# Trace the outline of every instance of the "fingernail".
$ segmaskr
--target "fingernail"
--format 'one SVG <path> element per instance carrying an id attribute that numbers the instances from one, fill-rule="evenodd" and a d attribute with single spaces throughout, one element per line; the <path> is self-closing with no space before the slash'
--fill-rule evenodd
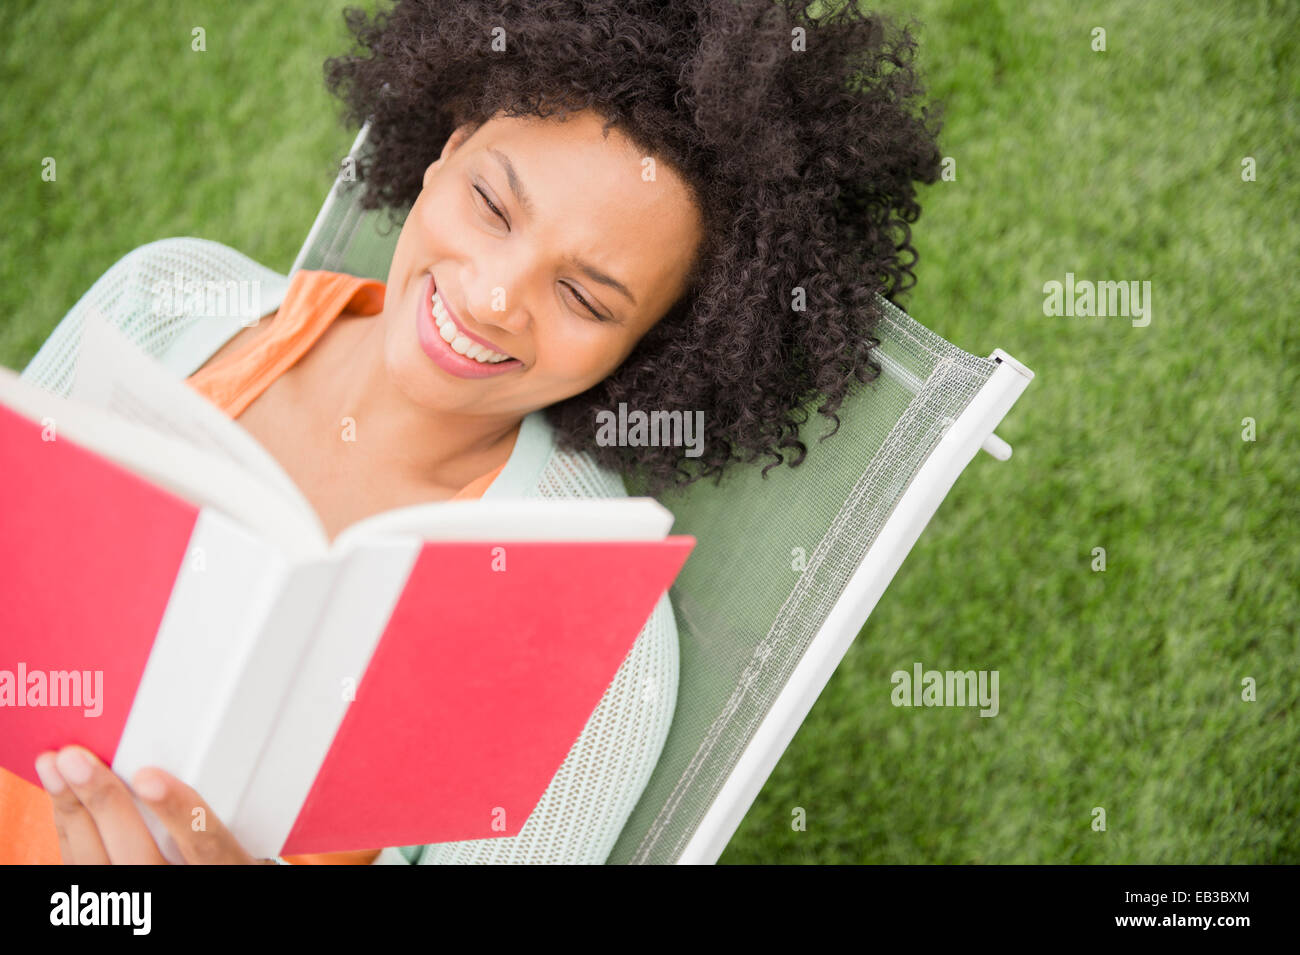
<path id="1" fill-rule="evenodd" d="M 134 788 L 137 794 L 148 800 L 159 800 L 165 795 L 166 787 L 162 780 L 155 775 L 147 774 L 137 776 Z"/>
<path id="2" fill-rule="evenodd" d="M 45 789 L 50 793 L 56 795 L 62 792 L 65 787 L 64 781 L 55 769 L 53 758 L 43 759 L 49 755 L 44 753 L 36 759 L 35 769 Z"/>
<path id="3" fill-rule="evenodd" d="M 56 760 L 57 768 L 65 780 L 73 785 L 80 785 L 88 782 L 92 774 L 92 765 L 79 749 L 69 747 L 60 752 Z"/>

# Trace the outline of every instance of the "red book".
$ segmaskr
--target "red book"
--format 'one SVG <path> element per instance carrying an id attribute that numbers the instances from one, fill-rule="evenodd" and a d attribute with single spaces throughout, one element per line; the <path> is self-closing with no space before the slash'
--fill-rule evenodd
<path id="1" fill-rule="evenodd" d="M 518 833 L 573 745 L 657 604 L 687 559 L 695 539 L 667 534 L 673 516 L 652 499 L 451 501 L 403 508 L 360 521 L 329 542 L 301 494 L 296 502 L 260 445 L 189 389 L 178 385 L 208 412 L 169 392 L 168 423 L 129 420 L 121 394 L 97 407 L 49 394 L 0 371 L 0 765 L 35 783 L 35 755 L 73 743 L 84 744 L 127 781 L 143 766 L 160 766 L 196 789 L 254 857 L 510 836 Z M 218 433 L 198 442 L 176 437 L 187 414 Z M 143 810 L 168 856 L 175 851 L 160 824 Z"/>

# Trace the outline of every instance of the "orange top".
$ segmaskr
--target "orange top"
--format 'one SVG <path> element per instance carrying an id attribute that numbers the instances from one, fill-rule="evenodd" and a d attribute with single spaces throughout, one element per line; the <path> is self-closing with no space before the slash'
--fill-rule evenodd
<path id="1" fill-rule="evenodd" d="M 245 348 L 222 357 L 189 377 L 186 382 L 220 407 L 234 420 L 273 382 L 309 350 L 334 319 L 348 309 L 363 316 L 377 315 L 383 308 L 385 284 L 334 272 L 301 270 L 293 276 L 270 329 Z M 0 767 L 0 864 L 61 864 L 61 858 L 50 799 L 43 789 Z M 370 862 L 374 851 L 292 856 L 289 861 L 307 864 L 341 864 Z M 478 499 L 506 465 L 502 464 L 465 485 L 452 499 Z"/>

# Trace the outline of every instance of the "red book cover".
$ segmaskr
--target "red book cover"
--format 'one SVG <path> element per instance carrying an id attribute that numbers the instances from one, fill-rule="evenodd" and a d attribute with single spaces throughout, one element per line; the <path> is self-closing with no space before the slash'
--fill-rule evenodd
<path id="1" fill-rule="evenodd" d="M 508 836 L 518 833 L 590 717 L 661 596 L 686 560 L 695 539 L 673 536 L 663 541 L 464 543 L 425 544 L 282 853 L 312 853 Z M 506 560 L 504 570 L 493 570 L 495 558 Z"/>
<path id="2" fill-rule="evenodd" d="M 39 752 L 75 743 L 88 747 L 110 766 L 200 508 L 65 438 L 42 440 L 48 430 L 0 404 L 0 674 L 8 670 L 12 678 L 0 677 L 0 765 L 39 786 L 33 763 Z M 99 682 L 101 698 L 92 706 L 50 704 L 73 696 L 70 678 L 49 680 L 49 673 L 77 673 L 76 696 L 84 700 Z"/>
<path id="3" fill-rule="evenodd" d="M 517 834 L 586 724 L 664 591 L 670 586 L 695 544 L 690 536 L 670 536 L 662 540 L 610 541 L 423 542 L 313 782 L 279 854 L 313 853 L 507 836 Z M 187 555 L 201 508 L 66 438 L 42 441 L 42 425 L 0 406 L 0 764 L 39 786 L 33 765 L 37 753 L 77 742 L 112 766 L 157 635 Z M 72 672 L 85 675 L 92 705 L 56 705 Z M 57 673 L 61 687 L 38 687 L 45 675 Z M 140 726 L 134 732 L 162 733 L 172 728 Z"/>

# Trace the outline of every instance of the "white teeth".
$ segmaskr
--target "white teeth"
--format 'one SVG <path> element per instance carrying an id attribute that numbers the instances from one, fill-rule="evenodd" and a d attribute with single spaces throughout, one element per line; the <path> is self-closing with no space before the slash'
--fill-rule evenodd
<path id="1" fill-rule="evenodd" d="M 458 353 L 481 363 L 499 363 L 510 359 L 510 356 L 489 349 L 463 335 L 447 313 L 436 291 L 431 298 L 431 311 L 440 335 Z"/>

